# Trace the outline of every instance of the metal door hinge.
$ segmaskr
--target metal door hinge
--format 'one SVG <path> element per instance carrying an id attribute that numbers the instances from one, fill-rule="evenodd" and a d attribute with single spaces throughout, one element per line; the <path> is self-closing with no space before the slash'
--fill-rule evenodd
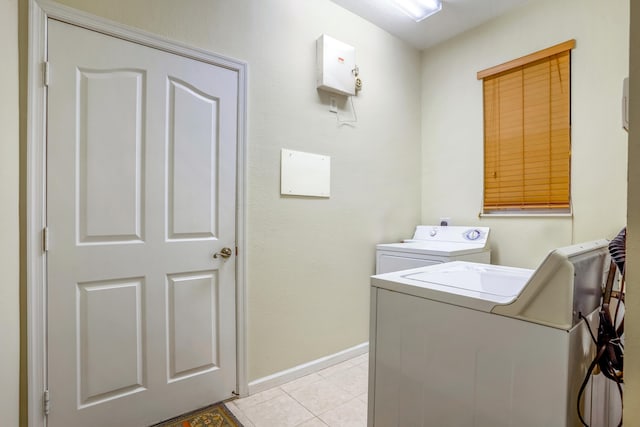
<path id="1" fill-rule="evenodd" d="M 43 83 L 46 88 L 49 84 L 50 74 L 50 66 L 48 61 L 47 61 L 43 63 Z"/>
<path id="2" fill-rule="evenodd" d="M 50 396 L 49 391 L 50 390 L 46 389 L 43 394 L 43 411 L 45 416 L 49 415 L 50 409 Z"/>
<path id="3" fill-rule="evenodd" d="M 42 242 L 43 252 L 47 252 L 49 248 L 49 232 L 48 227 L 44 227 L 43 229 L 42 236 Z"/>

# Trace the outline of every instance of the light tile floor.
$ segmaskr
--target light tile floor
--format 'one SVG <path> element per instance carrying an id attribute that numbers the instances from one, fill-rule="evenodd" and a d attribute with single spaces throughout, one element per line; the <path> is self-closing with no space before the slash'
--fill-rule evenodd
<path id="1" fill-rule="evenodd" d="M 226 403 L 228 407 L 245 427 L 366 427 L 367 408 L 368 354 L 364 354 L 272 389 Z"/>

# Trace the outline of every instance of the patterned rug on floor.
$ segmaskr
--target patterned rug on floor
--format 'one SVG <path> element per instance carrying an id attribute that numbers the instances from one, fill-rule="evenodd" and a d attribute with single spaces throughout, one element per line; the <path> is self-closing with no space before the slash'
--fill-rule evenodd
<path id="1" fill-rule="evenodd" d="M 152 427 L 243 427 L 227 407 L 222 402 L 206 407 L 155 425 Z"/>

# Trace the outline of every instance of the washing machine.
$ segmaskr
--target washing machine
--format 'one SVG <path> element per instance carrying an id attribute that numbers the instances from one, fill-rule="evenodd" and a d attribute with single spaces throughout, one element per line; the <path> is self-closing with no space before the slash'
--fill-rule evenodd
<path id="1" fill-rule="evenodd" d="M 577 413 L 579 387 L 596 352 L 589 331 L 596 333 L 602 284 L 606 282 L 609 260 L 606 239 L 552 250 L 536 270 L 459 261 L 376 275 L 371 280 L 370 365 L 368 403 L 368 427 L 440 426 L 457 427 L 500 427 L 581 426 Z M 580 406 L 588 421 L 588 412 L 581 401 Z"/>
<path id="2" fill-rule="evenodd" d="M 376 249 L 376 274 L 379 274 L 454 261 L 467 261 L 483 263 L 490 263 L 490 250 L 488 243 L 490 228 L 486 227 L 456 226 L 440 226 L 420 225 L 416 227 L 413 238 L 397 243 L 377 244 Z"/>

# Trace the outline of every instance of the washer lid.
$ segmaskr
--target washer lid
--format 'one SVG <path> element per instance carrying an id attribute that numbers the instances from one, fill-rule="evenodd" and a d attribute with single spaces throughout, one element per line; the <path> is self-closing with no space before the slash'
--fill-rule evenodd
<path id="1" fill-rule="evenodd" d="M 372 286 L 452 304 L 489 312 L 497 305 L 508 304 L 515 300 L 525 287 L 534 270 L 461 261 L 451 262 L 373 276 L 371 282 Z"/>
<path id="2" fill-rule="evenodd" d="M 464 244 L 448 242 L 418 241 L 409 241 L 411 242 L 399 243 L 377 244 L 376 249 L 384 251 L 426 255 L 451 256 L 462 255 L 481 252 L 490 250 L 483 244 L 468 243 Z"/>

